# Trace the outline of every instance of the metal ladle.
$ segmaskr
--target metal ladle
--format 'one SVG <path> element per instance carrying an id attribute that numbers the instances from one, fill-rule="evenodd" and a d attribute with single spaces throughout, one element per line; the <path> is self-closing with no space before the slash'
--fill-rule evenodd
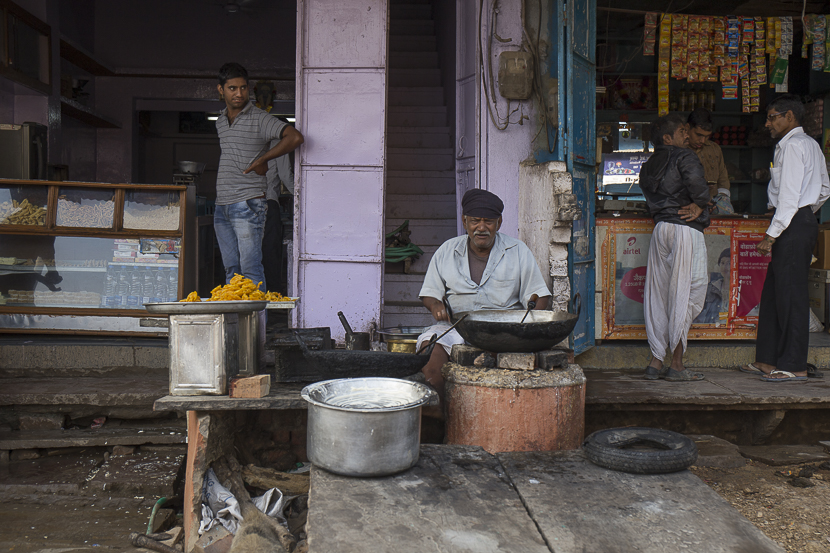
<path id="1" fill-rule="evenodd" d="M 528 303 L 528 308 L 520 322 L 520 324 L 524 322 L 530 311 L 534 309 L 536 306 L 536 301 L 530 300 Z"/>

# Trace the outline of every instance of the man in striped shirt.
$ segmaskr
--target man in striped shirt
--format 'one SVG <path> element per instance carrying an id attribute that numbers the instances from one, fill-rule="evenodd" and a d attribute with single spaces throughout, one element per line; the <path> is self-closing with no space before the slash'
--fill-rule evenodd
<path id="1" fill-rule="evenodd" d="M 294 150 L 305 140 L 300 132 L 250 103 L 247 71 L 238 63 L 227 63 L 220 68 L 218 90 L 226 105 L 216 122 L 221 151 L 216 189 L 217 193 L 214 227 L 222 256 L 227 282 L 238 272 L 257 283 L 263 282 L 262 243 L 267 209 L 266 194 L 267 185 L 266 174 L 269 161 Z M 271 140 L 280 141 L 270 149 Z"/>

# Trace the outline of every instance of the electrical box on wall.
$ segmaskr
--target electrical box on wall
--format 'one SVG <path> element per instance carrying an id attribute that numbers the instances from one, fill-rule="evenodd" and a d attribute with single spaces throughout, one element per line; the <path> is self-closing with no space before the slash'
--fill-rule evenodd
<path id="1" fill-rule="evenodd" d="M 498 84 L 500 95 L 506 99 L 515 100 L 526 100 L 530 98 L 532 90 L 533 74 L 533 66 L 531 54 L 527 52 L 513 51 L 506 51 L 501 53 L 499 57 Z"/>

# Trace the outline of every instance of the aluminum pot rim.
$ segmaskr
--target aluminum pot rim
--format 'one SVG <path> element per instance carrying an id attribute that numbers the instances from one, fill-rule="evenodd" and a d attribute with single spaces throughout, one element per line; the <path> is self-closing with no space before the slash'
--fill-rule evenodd
<path id="1" fill-rule="evenodd" d="M 381 414 L 408 410 L 428 404 L 436 393 L 432 388 L 420 383 L 401 379 L 385 377 L 362 377 L 360 378 L 348 378 L 332 379 L 321 381 L 306 385 L 301 392 L 301 397 L 311 405 L 316 407 L 352 413 L 358 413 Z M 315 389 L 331 383 L 343 381 L 358 381 L 388 381 L 401 382 L 411 386 L 423 392 L 423 396 L 420 399 L 404 405 L 372 409 L 366 408 L 360 408 L 342 407 L 321 402 L 311 397 L 311 394 Z"/>

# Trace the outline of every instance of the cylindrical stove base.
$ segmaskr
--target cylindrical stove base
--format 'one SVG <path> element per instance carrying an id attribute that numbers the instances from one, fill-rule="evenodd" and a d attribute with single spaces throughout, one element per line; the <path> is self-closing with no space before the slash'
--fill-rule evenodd
<path id="1" fill-rule="evenodd" d="M 585 378 L 579 366 L 573 363 L 563 370 L 543 371 L 520 371 L 497 369 L 481 369 L 448 363 L 443 369 L 448 410 L 447 427 L 447 439 L 449 444 L 480 446 L 488 452 L 573 450 L 580 448 L 584 432 Z"/>

